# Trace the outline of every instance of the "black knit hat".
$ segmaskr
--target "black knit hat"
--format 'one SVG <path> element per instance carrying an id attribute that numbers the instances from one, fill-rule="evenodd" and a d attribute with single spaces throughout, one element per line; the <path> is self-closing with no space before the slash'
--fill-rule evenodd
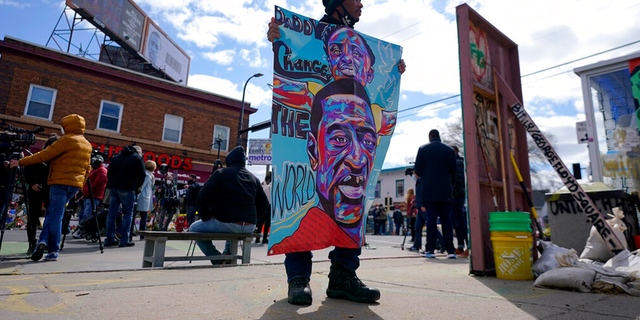
<path id="1" fill-rule="evenodd" d="M 330 15 L 335 11 L 337 7 L 345 1 L 346 0 L 323 0 L 323 5 L 325 6 L 325 10 L 326 14 Z"/>

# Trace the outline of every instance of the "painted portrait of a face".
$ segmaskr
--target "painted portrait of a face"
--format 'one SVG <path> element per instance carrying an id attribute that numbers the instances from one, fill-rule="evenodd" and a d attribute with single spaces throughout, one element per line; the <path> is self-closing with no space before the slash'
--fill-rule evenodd
<path id="1" fill-rule="evenodd" d="M 345 227 L 353 227 L 359 224 L 364 214 L 364 208 L 366 196 L 366 185 L 374 163 L 377 144 L 377 134 L 369 100 L 363 87 L 351 78 L 333 82 L 321 90 L 316 97 L 318 101 L 314 100 L 314 109 L 311 122 L 317 121 L 317 126 L 311 125 L 317 129 L 308 132 L 307 149 L 311 165 L 316 172 L 316 191 L 322 207 L 327 214 L 331 215 L 338 224 Z M 335 93 L 327 93 L 327 91 L 338 89 Z"/>
<path id="2" fill-rule="evenodd" d="M 372 81 L 374 76 L 374 71 L 373 67 L 375 59 L 365 40 L 352 29 L 345 27 L 341 27 L 332 31 L 325 40 L 325 48 L 327 57 L 334 80 L 349 78 L 354 79 L 364 86 Z"/>

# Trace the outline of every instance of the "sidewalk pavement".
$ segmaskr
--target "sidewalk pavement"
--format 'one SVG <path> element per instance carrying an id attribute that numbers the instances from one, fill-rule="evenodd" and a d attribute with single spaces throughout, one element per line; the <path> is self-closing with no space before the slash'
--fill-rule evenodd
<path id="1" fill-rule="evenodd" d="M 144 319 L 510 319 L 640 319 L 640 303 L 632 296 L 580 293 L 532 287 L 533 281 L 508 281 L 490 277 L 469 276 L 469 258 L 447 259 L 443 254 L 436 259 L 426 259 L 416 253 L 401 250 L 402 236 L 367 236 L 371 249 L 364 249 L 358 275 L 364 283 L 381 290 L 381 298 L 378 303 L 364 304 L 326 298 L 325 292 L 328 282 L 329 263 L 327 259 L 329 249 L 315 251 L 311 285 L 314 300 L 312 306 L 295 306 L 287 303 L 287 287 L 282 256 L 266 256 L 266 245 L 253 244 L 251 264 L 243 266 L 212 266 L 206 261 L 165 263 L 165 268 L 141 269 L 143 241 L 135 241 L 137 246 L 126 248 L 106 248 L 102 255 L 97 244 L 68 238 L 57 262 L 33 262 L 29 260 L 6 260 L 0 263 L 0 319 L 110 319 L 119 318 Z M 6 257 L 11 253 L 26 251 L 25 231 L 6 231 L 1 254 Z M 167 252 L 186 254 L 189 242 L 167 242 Z"/>

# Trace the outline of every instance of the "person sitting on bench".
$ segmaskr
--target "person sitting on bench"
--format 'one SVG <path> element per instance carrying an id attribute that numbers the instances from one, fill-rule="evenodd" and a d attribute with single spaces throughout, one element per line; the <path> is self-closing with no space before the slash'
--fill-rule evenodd
<path id="1" fill-rule="evenodd" d="M 203 186 L 197 197 L 197 209 L 201 219 L 193 223 L 188 232 L 233 233 L 252 233 L 256 225 L 258 213 L 263 214 L 269 207 L 267 198 L 261 186 L 260 180 L 245 168 L 246 156 L 242 146 L 237 146 L 226 157 L 226 168 L 216 170 L 208 179 Z M 221 255 L 220 251 L 217 250 L 212 241 L 196 241 L 197 245 L 206 256 Z M 230 242 L 226 241 L 224 253 L 228 254 Z M 211 260 L 212 264 L 222 263 L 220 260 Z"/>

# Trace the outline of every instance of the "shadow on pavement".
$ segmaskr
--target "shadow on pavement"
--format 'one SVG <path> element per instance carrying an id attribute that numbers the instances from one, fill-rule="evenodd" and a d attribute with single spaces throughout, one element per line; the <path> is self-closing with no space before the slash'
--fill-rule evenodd
<path id="1" fill-rule="evenodd" d="M 325 298 L 317 309 L 314 311 L 315 305 L 307 306 L 301 306 L 289 304 L 286 299 L 275 301 L 265 312 L 259 319 L 263 320 L 274 319 L 347 319 L 351 318 L 356 319 L 383 319 L 369 308 L 373 305 L 378 305 L 378 303 L 367 304 L 365 303 L 358 303 L 344 300 Z"/>

